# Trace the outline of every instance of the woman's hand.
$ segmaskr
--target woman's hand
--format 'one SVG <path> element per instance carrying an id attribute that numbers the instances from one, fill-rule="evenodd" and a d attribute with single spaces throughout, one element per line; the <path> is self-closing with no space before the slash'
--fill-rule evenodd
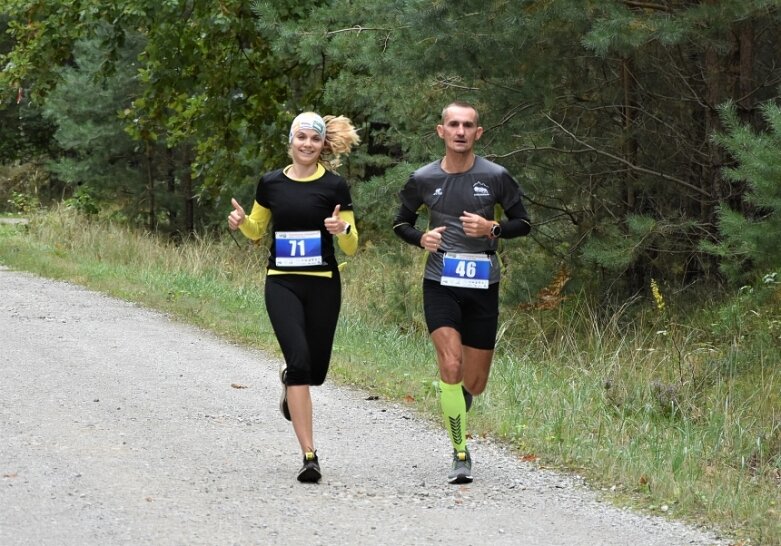
<path id="1" fill-rule="evenodd" d="M 246 216 L 244 209 L 241 206 L 233 197 L 231 203 L 235 210 L 231 211 L 228 217 L 228 224 L 230 229 L 234 231 L 238 229 L 243 222 Z"/>
<path id="2" fill-rule="evenodd" d="M 340 204 L 337 204 L 331 216 L 326 218 L 324 221 L 325 228 L 331 235 L 335 235 L 342 234 L 345 230 L 347 226 L 347 222 L 346 222 L 339 217 L 340 208 Z"/>

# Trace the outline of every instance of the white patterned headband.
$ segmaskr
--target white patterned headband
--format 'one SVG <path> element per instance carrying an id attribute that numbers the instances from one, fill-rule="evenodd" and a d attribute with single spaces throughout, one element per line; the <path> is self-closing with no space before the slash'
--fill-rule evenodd
<path id="1" fill-rule="evenodd" d="M 314 131 L 319 134 L 322 138 L 325 138 L 326 128 L 323 118 L 317 114 L 312 112 L 305 112 L 298 115 L 292 122 L 289 137 L 289 142 L 292 142 L 294 135 L 298 130 L 305 129 L 309 129 Z"/>

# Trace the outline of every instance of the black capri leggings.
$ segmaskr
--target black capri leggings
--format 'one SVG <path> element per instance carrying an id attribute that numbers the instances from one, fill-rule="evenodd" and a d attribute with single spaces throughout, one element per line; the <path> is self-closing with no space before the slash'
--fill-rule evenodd
<path id="1" fill-rule="evenodd" d="M 341 301 L 341 283 L 339 273 L 335 271 L 332 278 L 290 274 L 286 275 L 267 275 L 265 286 L 265 299 L 267 312 L 287 365 L 286 385 L 321 385 L 325 380 L 329 366 L 334 336 L 339 316 Z"/>

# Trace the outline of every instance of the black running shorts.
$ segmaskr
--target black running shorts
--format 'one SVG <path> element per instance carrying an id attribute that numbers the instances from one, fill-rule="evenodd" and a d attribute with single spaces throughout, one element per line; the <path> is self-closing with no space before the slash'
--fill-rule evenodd
<path id="1" fill-rule="evenodd" d="M 440 327 L 452 327 L 460 333 L 463 345 L 479 349 L 492 350 L 495 346 L 498 321 L 498 291 L 499 283 L 490 284 L 488 289 L 480 289 L 443 286 L 438 282 L 424 278 L 423 285 L 424 311 L 429 334 Z"/>

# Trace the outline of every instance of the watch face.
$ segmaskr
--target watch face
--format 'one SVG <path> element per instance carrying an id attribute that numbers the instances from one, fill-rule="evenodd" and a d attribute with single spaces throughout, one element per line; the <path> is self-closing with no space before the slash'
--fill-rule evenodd
<path id="1" fill-rule="evenodd" d="M 492 236 L 497 237 L 501 235 L 501 226 L 498 224 L 494 224 L 491 229 L 491 232 Z"/>

